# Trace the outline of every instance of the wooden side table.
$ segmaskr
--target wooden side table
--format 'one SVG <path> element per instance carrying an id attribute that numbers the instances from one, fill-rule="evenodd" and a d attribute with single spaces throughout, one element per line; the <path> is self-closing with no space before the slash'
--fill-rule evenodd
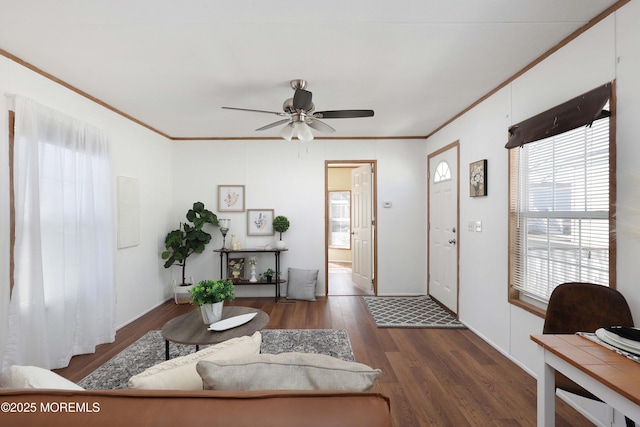
<path id="1" fill-rule="evenodd" d="M 263 311 L 255 308 L 235 306 L 223 307 L 222 319 L 226 319 L 235 316 L 252 313 L 257 313 L 253 319 L 243 325 L 223 331 L 208 331 L 208 325 L 204 324 L 199 308 L 195 311 L 182 315 L 170 320 L 163 326 L 161 331 L 162 335 L 165 339 L 165 352 L 166 360 L 169 360 L 169 342 L 196 346 L 196 351 L 198 351 L 200 345 L 209 345 L 219 343 L 229 339 L 252 334 L 264 328 L 269 323 L 269 316 Z"/>

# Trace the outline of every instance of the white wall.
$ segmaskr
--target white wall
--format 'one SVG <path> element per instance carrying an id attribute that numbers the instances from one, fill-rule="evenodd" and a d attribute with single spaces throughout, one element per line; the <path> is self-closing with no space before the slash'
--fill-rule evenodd
<path id="1" fill-rule="evenodd" d="M 636 322 L 640 322 L 640 289 L 637 285 L 637 255 L 640 251 L 640 219 L 637 214 L 640 207 L 640 174 L 637 170 L 640 153 L 636 125 L 640 112 L 640 59 L 636 42 L 640 39 L 640 2 L 631 2 L 473 109 L 427 140 L 427 152 L 433 152 L 445 145 L 459 139 L 461 167 L 479 159 L 488 158 L 488 197 L 471 199 L 465 192 L 465 186 L 461 185 L 460 211 L 461 219 L 460 252 L 460 318 L 472 329 L 533 374 L 538 363 L 536 347 L 529 339 L 530 334 L 542 333 L 543 319 L 507 303 L 508 256 L 508 153 L 504 147 L 509 126 L 614 79 L 617 85 L 617 183 L 619 228 L 617 258 L 617 289 L 623 293 L 629 302 Z M 606 420 L 602 405 L 581 401 L 593 417 Z M 476 220 L 483 221 L 483 231 L 479 233 L 467 231 L 466 223 Z"/>
<path id="2" fill-rule="evenodd" d="M 426 236 L 425 217 L 426 155 L 424 143 L 418 140 L 365 140 L 331 141 L 316 140 L 307 144 L 282 140 L 242 141 L 177 141 L 175 152 L 174 222 L 176 227 L 194 201 L 201 201 L 220 218 L 231 218 L 231 228 L 228 235 L 235 234 L 245 247 L 255 247 L 274 242 L 278 236 L 246 236 L 246 213 L 217 213 L 217 185 L 245 185 L 246 209 L 274 209 L 274 215 L 286 215 L 292 224 L 283 236 L 289 250 L 280 257 L 283 271 L 290 267 L 320 270 L 316 294 L 323 295 L 325 291 L 325 206 L 325 189 L 324 176 L 325 160 L 378 160 L 378 230 L 379 294 L 424 294 L 426 287 L 426 247 L 423 240 L 414 236 Z M 218 278 L 220 274 L 220 259 L 212 250 L 221 247 L 222 237 L 217 229 L 213 229 L 214 239 L 203 254 L 189 257 L 186 274 L 197 281 L 206 278 Z M 243 286 L 237 289 L 237 295 L 273 296 L 273 287 Z M 272 256 L 258 260 L 258 273 L 272 266 Z M 392 208 L 382 209 L 382 200 L 394 202 Z M 179 278 L 179 267 L 172 267 L 173 278 Z"/>
<path id="3" fill-rule="evenodd" d="M 79 95 L 0 55 L 0 94 L 10 93 L 25 96 L 51 108 L 89 123 L 106 131 L 110 137 L 112 148 L 114 178 L 121 175 L 138 178 L 140 187 L 140 245 L 116 251 L 116 275 L 117 293 L 116 326 L 122 326 L 167 299 L 169 294 L 161 284 L 169 282 L 169 273 L 164 269 L 159 255 L 164 237 L 172 221 L 173 169 L 172 155 L 174 146 L 172 142 Z M 0 204 L 2 211 L 0 218 L 0 258 L 2 262 L 0 277 L 0 349 L 2 349 L 6 332 L 6 320 L 8 302 L 9 258 L 9 225 L 7 138 L 8 131 L 5 98 L 0 97 L 0 161 L 2 165 L 0 176 Z"/>

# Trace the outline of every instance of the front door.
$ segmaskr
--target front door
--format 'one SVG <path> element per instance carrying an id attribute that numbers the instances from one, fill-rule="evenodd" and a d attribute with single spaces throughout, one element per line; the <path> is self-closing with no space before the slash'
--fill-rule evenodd
<path id="1" fill-rule="evenodd" d="M 428 156 L 429 175 L 428 234 L 428 294 L 452 311 L 458 314 L 458 251 L 459 229 L 458 206 L 458 142 Z"/>
<path id="2" fill-rule="evenodd" d="M 373 171 L 370 163 L 351 170 L 352 202 L 352 217 L 351 221 L 352 231 L 352 281 L 360 287 L 366 290 L 373 291 L 373 232 L 372 179 Z"/>

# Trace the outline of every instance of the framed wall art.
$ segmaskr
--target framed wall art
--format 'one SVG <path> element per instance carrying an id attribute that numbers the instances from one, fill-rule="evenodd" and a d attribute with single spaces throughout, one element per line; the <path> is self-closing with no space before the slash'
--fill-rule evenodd
<path id="1" fill-rule="evenodd" d="M 247 209 L 247 235 L 260 236 L 270 236 L 274 235 L 273 223 L 274 215 L 274 209 Z"/>
<path id="2" fill-rule="evenodd" d="M 227 279 L 245 279 L 245 258 L 229 258 L 228 262 Z"/>
<path id="3" fill-rule="evenodd" d="M 485 159 L 483 160 L 477 161 L 470 164 L 469 169 L 470 197 L 487 196 L 487 160 Z"/>
<path id="4" fill-rule="evenodd" d="M 245 212 L 245 185 L 218 185 L 218 212 Z"/>

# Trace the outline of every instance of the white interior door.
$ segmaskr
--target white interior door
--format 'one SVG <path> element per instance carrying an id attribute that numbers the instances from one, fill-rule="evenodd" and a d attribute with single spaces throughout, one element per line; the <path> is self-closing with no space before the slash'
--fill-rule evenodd
<path id="1" fill-rule="evenodd" d="M 373 291 L 373 239 L 372 180 L 373 171 L 371 165 L 367 164 L 351 170 L 352 212 L 351 224 L 352 230 L 352 281 L 357 285 L 364 289 Z"/>
<path id="2" fill-rule="evenodd" d="M 430 295 L 455 313 L 458 312 L 458 200 L 458 147 L 457 145 L 429 158 L 429 253 L 428 290 Z"/>

